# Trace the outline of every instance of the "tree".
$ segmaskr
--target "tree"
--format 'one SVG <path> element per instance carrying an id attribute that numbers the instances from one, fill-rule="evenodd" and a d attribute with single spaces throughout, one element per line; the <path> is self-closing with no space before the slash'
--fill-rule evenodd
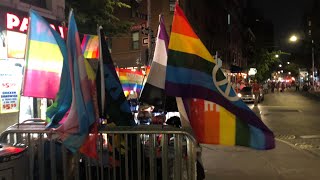
<path id="1" fill-rule="evenodd" d="M 119 1 L 111 0 L 89 0 L 91 1 L 84 0 L 80 0 L 76 1 L 72 0 L 66 0 L 66 13 L 67 15 L 72 7 L 75 14 L 75 17 L 77 21 L 77 25 L 80 33 L 84 33 L 97 34 L 97 25 L 101 25 L 104 29 L 107 35 L 110 36 L 121 33 L 127 32 L 132 24 L 128 21 L 120 21 L 119 18 L 114 15 L 116 9 L 120 8 L 131 8 L 129 5 Z"/>
<path id="2" fill-rule="evenodd" d="M 257 69 L 257 73 L 255 76 L 256 79 L 260 82 L 267 80 L 271 76 L 273 69 L 272 67 L 276 66 L 274 65 L 280 62 L 279 58 L 277 57 L 276 56 L 276 55 L 287 54 L 287 53 L 280 51 L 275 51 L 269 52 L 268 50 L 264 49 L 257 49 L 254 53 L 252 60 L 250 63 L 250 67 L 254 67 Z"/>
<path id="3" fill-rule="evenodd" d="M 299 75 L 299 65 L 298 65 L 294 63 L 290 63 L 290 64 L 285 66 L 285 72 L 290 72 L 292 77 L 298 77 Z"/>

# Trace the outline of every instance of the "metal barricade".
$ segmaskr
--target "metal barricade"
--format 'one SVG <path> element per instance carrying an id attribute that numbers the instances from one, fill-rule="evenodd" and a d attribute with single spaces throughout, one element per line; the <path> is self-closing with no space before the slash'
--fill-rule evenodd
<path id="1" fill-rule="evenodd" d="M 91 180 L 151 180 L 172 179 L 176 180 L 185 179 L 196 180 L 196 142 L 190 130 L 158 125 L 154 126 L 118 127 L 107 127 L 99 130 L 97 145 L 98 160 L 92 159 L 78 153 L 70 153 L 60 142 L 53 138 L 57 135 L 51 131 L 46 131 L 44 125 L 16 125 L 10 127 L 0 135 L 0 142 L 13 145 L 20 144 L 25 144 L 27 147 L 28 165 L 28 180 L 46 179 L 58 180 L 62 179 Z"/>

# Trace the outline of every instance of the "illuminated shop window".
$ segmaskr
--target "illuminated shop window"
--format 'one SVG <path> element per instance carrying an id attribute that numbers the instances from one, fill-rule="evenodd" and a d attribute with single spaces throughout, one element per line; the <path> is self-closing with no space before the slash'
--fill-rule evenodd
<path id="1" fill-rule="evenodd" d="M 7 37 L 8 45 L 7 44 L 8 49 L 7 52 L 8 58 L 13 58 L 22 59 L 24 58 L 26 42 L 26 34 L 12 31 L 7 31 Z"/>

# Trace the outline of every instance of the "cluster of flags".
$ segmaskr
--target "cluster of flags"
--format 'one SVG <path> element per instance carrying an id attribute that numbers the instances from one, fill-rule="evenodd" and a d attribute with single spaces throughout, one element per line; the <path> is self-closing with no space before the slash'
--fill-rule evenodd
<path id="1" fill-rule="evenodd" d="M 161 16 L 154 56 L 150 72 L 145 85 L 143 83 L 144 74 L 123 69 L 117 72 L 112 60 L 103 30 L 99 27 L 96 36 L 85 35 L 81 45 L 77 27 L 72 10 L 70 11 L 67 45 L 45 20 L 34 11 L 30 10 L 30 26 L 28 34 L 26 61 L 26 74 L 23 89 L 23 96 L 55 98 L 54 104 L 47 109 L 48 128 L 54 128 L 67 148 L 74 152 L 79 150 L 91 157 L 96 157 L 96 150 L 91 148 L 96 142 L 97 129 L 100 119 L 106 119 L 118 126 L 130 126 L 135 124 L 128 102 L 123 91 L 127 88 L 141 92 L 140 101 L 157 106 L 165 105 L 166 101 L 178 106 L 180 112 L 187 123 L 181 123 L 191 125 L 197 139 L 201 143 L 247 146 L 256 149 L 271 149 L 275 147 L 274 134 L 246 104 L 239 99 L 215 60 L 195 33 L 179 5 L 176 4 L 170 38 L 166 31 L 163 18 Z M 96 74 L 84 57 L 92 57 L 99 58 L 99 65 Z M 89 137 L 90 133 L 95 135 Z"/>
<path id="2" fill-rule="evenodd" d="M 107 119 L 113 122 L 117 125 L 135 125 L 130 109 L 130 107 L 125 97 L 118 77 L 115 70 L 102 30 L 98 30 L 99 39 L 98 43 L 101 48 L 99 57 L 101 63 L 98 68 L 98 72 L 96 74 L 84 56 L 81 46 L 79 34 L 72 9 L 69 13 L 68 34 L 66 43 L 35 10 L 29 10 L 30 24 L 28 35 L 26 62 L 26 74 L 22 94 L 25 96 L 55 99 L 53 105 L 48 108 L 47 113 L 47 118 L 48 122 L 47 128 L 51 128 L 58 133 L 59 138 L 68 149 L 73 152 L 79 151 L 86 154 L 90 157 L 97 158 L 96 146 L 99 119 Z M 104 108 L 101 108 L 103 103 Z"/>

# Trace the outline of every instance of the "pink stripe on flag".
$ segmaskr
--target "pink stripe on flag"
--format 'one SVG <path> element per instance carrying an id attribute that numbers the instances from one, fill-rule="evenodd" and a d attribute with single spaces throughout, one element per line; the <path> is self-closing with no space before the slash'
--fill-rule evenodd
<path id="1" fill-rule="evenodd" d="M 23 95 L 26 95 L 32 97 L 45 98 L 54 99 L 58 91 L 60 84 L 57 82 L 60 82 L 60 73 L 56 73 L 52 72 L 44 71 L 37 70 L 27 69 L 25 75 L 25 82 L 30 82 L 24 84 L 23 93 Z M 37 88 L 34 87 L 37 86 Z"/>

